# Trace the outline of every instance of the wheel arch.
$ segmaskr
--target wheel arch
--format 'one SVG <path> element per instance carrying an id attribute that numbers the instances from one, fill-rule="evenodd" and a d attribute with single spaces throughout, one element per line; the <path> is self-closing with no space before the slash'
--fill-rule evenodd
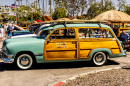
<path id="1" fill-rule="evenodd" d="M 91 54 L 90 55 L 90 61 L 92 59 L 95 53 L 100 52 L 104 52 L 108 59 L 108 56 L 111 56 L 112 54 L 111 50 L 106 48 L 99 48 L 97 49 L 92 50 Z"/>
<path id="2" fill-rule="evenodd" d="M 36 62 L 36 58 L 34 54 L 32 53 L 34 52 L 28 51 L 21 51 L 17 53 L 14 60 L 16 63 L 16 61 L 19 55 L 20 56 L 22 54 L 29 54 L 32 58 L 34 61 L 35 62 Z"/>

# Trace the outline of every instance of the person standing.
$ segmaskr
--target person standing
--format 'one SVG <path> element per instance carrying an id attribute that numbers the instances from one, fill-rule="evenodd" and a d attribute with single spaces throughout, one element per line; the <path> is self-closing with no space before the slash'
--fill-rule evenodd
<path id="1" fill-rule="evenodd" d="M 13 30 L 11 26 L 9 25 L 7 29 L 8 36 L 11 37 L 12 35 L 12 30 Z"/>
<path id="2" fill-rule="evenodd" d="M 130 45 L 129 34 L 124 31 L 122 31 L 121 38 L 124 38 L 125 42 L 128 44 L 129 48 L 130 51 Z"/>
<path id="3" fill-rule="evenodd" d="M 3 35 L 4 31 L 3 26 L 1 26 L 0 31 L 0 36 L 3 41 Z"/>
<path id="4" fill-rule="evenodd" d="M 5 33 L 5 38 L 7 35 L 7 27 L 8 29 L 7 23 L 4 27 Z"/>

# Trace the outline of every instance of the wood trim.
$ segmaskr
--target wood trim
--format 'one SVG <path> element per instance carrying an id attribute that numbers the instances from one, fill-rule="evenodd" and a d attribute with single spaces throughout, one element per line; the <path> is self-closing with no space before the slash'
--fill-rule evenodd
<path id="1" fill-rule="evenodd" d="M 66 49 L 57 48 L 59 49 L 50 50 L 52 49 L 48 50 L 50 49 L 45 50 L 48 52 L 50 51 L 52 52 L 55 51 L 53 52 L 62 51 L 76 51 L 78 49 L 74 48 L 76 49 L 70 49 L 64 48 Z"/>

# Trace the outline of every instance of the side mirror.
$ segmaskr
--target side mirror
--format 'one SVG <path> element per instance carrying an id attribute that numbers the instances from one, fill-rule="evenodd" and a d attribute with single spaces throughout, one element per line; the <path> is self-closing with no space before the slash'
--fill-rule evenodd
<path id="1" fill-rule="evenodd" d="M 53 37 L 49 37 L 50 42 L 52 38 Z"/>
<path id="2" fill-rule="evenodd" d="M 47 44 L 51 41 L 51 37 L 49 37 L 48 41 L 47 39 Z"/>

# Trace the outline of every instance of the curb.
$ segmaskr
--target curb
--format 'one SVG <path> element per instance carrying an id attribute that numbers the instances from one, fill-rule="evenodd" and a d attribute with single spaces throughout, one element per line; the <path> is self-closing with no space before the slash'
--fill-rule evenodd
<path id="1" fill-rule="evenodd" d="M 116 69 L 120 69 L 122 67 L 114 67 L 116 68 L 111 68 L 98 70 L 85 73 L 80 74 L 69 78 L 69 79 L 64 80 L 54 85 L 55 86 L 60 86 L 67 82 L 67 81 L 76 79 L 78 77 L 88 75 L 88 74 L 92 74 L 100 72 L 105 71 Z"/>

